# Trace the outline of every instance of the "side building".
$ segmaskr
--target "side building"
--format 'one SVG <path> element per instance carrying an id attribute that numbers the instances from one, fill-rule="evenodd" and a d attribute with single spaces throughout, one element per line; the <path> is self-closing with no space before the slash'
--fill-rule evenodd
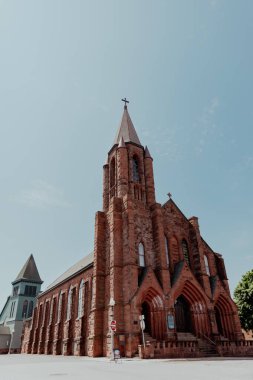
<path id="1" fill-rule="evenodd" d="M 32 317 L 34 307 L 36 302 L 36 299 L 40 292 L 42 281 L 38 272 L 33 255 L 31 255 L 19 273 L 17 277 L 12 283 L 12 294 L 8 297 L 6 302 L 0 315 L 0 353 L 19 353 L 21 349 L 21 339 L 24 319 Z"/>
<path id="2" fill-rule="evenodd" d="M 253 355 L 253 343 L 246 346 L 241 330 L 237 308 L 231 297 L 224 261 L 222 256 L 211 249 L 201 235 L 197 217 L 187 218 L 171 198 L 163 206 L 156 201 L 153 167 L 153 160 L 148 149 L 141 144 L 125 104 L 120 127 L 103 168 L 103 210 L 96 213 L 94 252 L 72 267 L 45 291 L 39 297 L 32 319 L 26 322 L 23 338 L 22 352 L 71 355 L 110 356 L 113 347 L 119 349 L 122 356 L 131 357 L 137 354 L 147 357 L 194 357 L 214 354 L 227 355 Z M 142 345 L 141 316 L 145 319 L 144 339 L 147 343 L 145 349 Z M 116 320 L 116 331 L 113 335 L 110 327 L 112 320 Z"/>

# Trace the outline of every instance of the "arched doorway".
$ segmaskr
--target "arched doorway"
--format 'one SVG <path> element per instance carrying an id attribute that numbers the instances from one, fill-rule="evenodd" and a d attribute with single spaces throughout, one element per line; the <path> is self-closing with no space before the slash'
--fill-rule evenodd
<path id="1" fill-rule="evenodd" d="M 151 312 L 149 304 L 146 302 L 145 301 L 142 305 L 142 315 L 144 315 L 145 326 L 145 330 L 144 331 L 148 333 L 151 337 L 152 335 L 151 317 Z"/>
<path id="2" fill-rule="evenodd" d="M 223 336 L 224 334 L 223 326 L 222 325 L 222 321 L 219 309 L 216 307 L 214 308 L 215 312 L 215 315 L 217 327 L 219 334 Z"/>
<path id="3" fill-rule="evenodd" d="M 185 297 L 181 295 L 182 296 L 178 297 L 175 303 L 175 314 L 176 326 L 177 332 L 193 332 L 192 323 L 191 313 L 190 310 L 190 306 L 188 302 L 185 298 Z"/>

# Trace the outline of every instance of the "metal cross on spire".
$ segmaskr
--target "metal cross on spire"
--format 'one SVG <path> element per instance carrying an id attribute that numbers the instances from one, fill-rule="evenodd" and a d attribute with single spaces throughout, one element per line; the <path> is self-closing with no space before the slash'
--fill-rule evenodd
<path id="1" fill-rule="evenodd" d="M 129 103 L 129 102 L 126 98 L 126 97 L 123 99 L 120 100 L 123 101 L 125 103 L 125 107 L 127 107 L 127 103 Z"/>

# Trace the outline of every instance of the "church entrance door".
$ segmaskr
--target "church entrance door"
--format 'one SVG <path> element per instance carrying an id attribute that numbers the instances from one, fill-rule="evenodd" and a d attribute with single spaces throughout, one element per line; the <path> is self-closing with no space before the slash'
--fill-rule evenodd
<path id="1" fill-rule="evenodd" d="M 176 326 L 177 332 L 192 332 L 192 326 L 190 308 L 188 303 L 186 299 L 182 296 L 181 296 L 176 300 L 175 307 L 175 312 Z"/>
<path id="2" fill-rule="evenodd" d="M 215 314 L 217 327 L 219 334 L 223 336 L 224 334 L 222 323 L 221 316 L 218 308 L 216 307 L 213 309 L 215 310 Z"/>
<path id="3" fill-rule="evenodd" d="M 145 328 L 144 332 L 148 333 L 151 337 L 152 335 L 151 317 L 151 312 L 149 304 L 146 302 L 145 301 L 142 305 L 142 315 L 144 315 L 145 327 Z"/>

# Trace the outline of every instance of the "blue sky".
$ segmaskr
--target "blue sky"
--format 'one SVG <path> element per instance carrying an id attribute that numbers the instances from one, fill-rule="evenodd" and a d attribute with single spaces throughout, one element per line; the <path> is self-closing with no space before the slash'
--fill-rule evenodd
<path id="1" fill-rule="evenodd" d="M 163 204 L 167 199 L 166 195 L 170 190 L 174 200 L 187 217 L 198 216 L 202 235 L 212 248 L 224 256 L 232 291 L 244 272 L 253 268 L 253 251 L 251 241 L 253 226 L 252 194 L 253 190 L 253 131 L 252 81 L 253 53 L 252 48 L 253 26 L 253 1 L 215 0 L 152 0 L 105 1 L 65 0 L 0 0 L 0 175 L 1 179 L 0 196 L 0 306 L 11 291 L 11 283 L 30 254 L 33 253 L 41 276 L 47 285 L 70 266 L 93 249 L 95 212 L 102 207 L 102 168 L 116 133 L 123 109 L 120 99 L 125 96 L 130 99 L 129 111 L 141 142 L 149 147 L 154 163 L 157 201 Z"/>

